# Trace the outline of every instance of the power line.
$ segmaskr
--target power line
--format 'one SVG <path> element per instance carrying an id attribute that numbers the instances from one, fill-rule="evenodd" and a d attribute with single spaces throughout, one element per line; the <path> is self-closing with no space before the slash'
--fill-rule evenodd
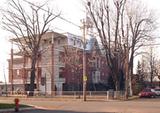
<path id="1" fill-rule="evenodd" d="M 80 28 L 82 27 L 68 20 L 61 16 L 56 17 L 59 18 L 60 18 L 60 19 L 69 23 L 79 28 Z M 44 11 L 47 12 L 47 10 L 36 5 L 26 0 L 23 1 L 25 2 L 38 8 L 39 8 Z M 156 43 L 158 44 L 150 44 L 142 45 L 142 47 L 145 46 L 160 46 L 160 43 Z M 57 15 L 51 12 L 52 15 L 56 16 Z M 62 30 L 62 29 L 56 27 L 56 29 Z M 92 31 L 91 33 L 93 33 Z M 64 31 L 65 30 L 63 30 L 63 31 Z"/>
<path id="2" fill-rule="evenodd" d="M 100 47 L 96 49 L 91 49 L 91 48 L 87 50 L 86 48 L 86 51 L 104 51 L 106 49 L 100 46 L 104 46 L 99 44 L 98 44 Z M 158 44 L 149 44 L 143 45 L 140 47 L 153 46 L 160 46 L 160 43 L 156 43 Z M 60 46 L 56 46 L 56 48 L 59 47 L 71 46 L 77 48 L 79 50 L 83 50 L 83 48 L 77 47 L 70 45 L 62 45 Z M 48 49 L 50 48 L 47 47 L 43 49 L 50 51 L 52 51 Z M 94 44 L 94 42 L 90 42 L 87 44 Z M 61 51 L 61 49 L 54 49 L 57 51 Z M 75 52 L 71 51 L 73 52 L 69 52 L 73 54 L 73 53 L 77 53 Z M 55 56 L 59 56 L 57 55 L 59 54 L 55 55 Z M 70 51 L 69 49 L 68 51 Z M 45 52 L 44 51 L 44 53 L 45 53 Z"/>
<path id="3" fill-rule="evenodd" d="M 160 43 L 155 43 L 157 44 L 151 44 L 141 45 L 144 46 L 160 46 Z"/>
<path id="4" fill-rule="evenodd" d="M 61 16 L 58 16 L 59 19 L 60 17 L 60 19 L 69 23 L 79 28 L 80 28 L 82 27 L 68 20 Z M 47 12 L 47 10 L 36 5 L 26 0 L 23 1 L 28 2 L 26 3 L 30 4 L 38 8 L 39 8 L 44 11 Z M 54 14 L 51 12 L 52 15 L 56 16 L 56 14 Z"/>

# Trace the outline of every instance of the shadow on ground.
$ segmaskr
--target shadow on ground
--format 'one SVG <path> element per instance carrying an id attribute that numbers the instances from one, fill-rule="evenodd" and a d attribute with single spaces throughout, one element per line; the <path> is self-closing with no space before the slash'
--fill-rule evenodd
<path id="1" fill-rule="evenodd" d="M 35 109 L 33 110 L 28 110 L 20 111 L 17 113 L 116 113 L 114 112 L 81 112 L 73 111 L 59 110 L 43 110 L 39 109 Z M 12 112 L 15 113 L 16 113 L 16 112 Z"/>

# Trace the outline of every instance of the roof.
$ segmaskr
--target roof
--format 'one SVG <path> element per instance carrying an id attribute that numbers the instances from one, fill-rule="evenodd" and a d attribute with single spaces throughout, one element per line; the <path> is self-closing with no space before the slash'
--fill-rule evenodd
<path id="1" fill-rule="evenodd" d="M 43 34 L 42 39 L 51 39 L 53 35 L 54 36 L 54 38 L 58 38 L 58 37 L 67 37 L 64 35 L 56 32 L 46 32 L 45 34 Z M 11 38 L 10 41 L 13 41 L 13 42 L 19 42 L 18 38 Z M 24 38 L 22 37 L 20 38 L 22 43 L 23 42 Z M 27 37 L 27 36 L 26 37 Z M 27 38 L 26 39 L 27 39 Z"/>
<path id="2" fill-rule="evenodd" d="M 99 46 L 98 42 L 96 38 L 92 36 L 91 35 L 88 41 L 87 40 L 86 49 L 84 49 L 88 52 L 97 51 L 101 54 L 101 51 L 99 50 L 101 50 Z"/>
<path id="3" fill-rule="evenodd" d="M 91 37 L 87 42 L 86 47 L 85 51 L 86 50 L 89 51 L 93 49 L 94 46 L 97 41 L 96 38 Z"/>
<path id="4" fill-rule="evenodd" d="M 153 79 L 153 81 L 158 82 L 160 82 L 160 78 L 157 76 L 156 75 Z"/>

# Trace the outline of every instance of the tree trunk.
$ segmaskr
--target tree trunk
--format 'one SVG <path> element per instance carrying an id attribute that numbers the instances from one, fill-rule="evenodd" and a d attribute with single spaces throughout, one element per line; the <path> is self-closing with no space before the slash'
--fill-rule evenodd
<path id="1" fill-rule="evenodd" d="M 35 67 L 36 63 L 36 58 L 34 57 L 33 57 L 32 62 L 31 66 L 32 64 L 31 68 L 31 72 L 30 81 L 29 92 L 29 96 L 34 96 L 35 82 L 35 69 L 36 71 Z"/>
<path id="2" fill-rule="evenodd" d="M 132 80 L 133 72 L 133 68 L 134 54 L 134 48 L 132 48 L 131 53 L 131 57 L 129 63 L 129 95 L 132 96 L 133 95 L 132 86 Z"/>
<path id="3" fill-rule="evenodd" d="M 133 96 L 132 85 L 132 79 L 130 74 L 129 79 L 129 96 Z"/>
<path id="4" fill-rule="evenodd" d="M 119 81 L 116 81 L 115 86 L 116 91 L 114 93 L 114 98 L 117 99 L 119 98 L 120 84 Z"/>
<path id="5" fill-rule="evenodd" d="M 133 95 L 132 86 L 132 82 L 133 70 L 133 57 L 130 62 L 131 62 L 129 72 L 129 95 L 132 96 Z"/>
<path id="6" fill-rule="evenodd" d="M 119 83 L 120 82 L 116 81 L 115 86 L 115 90 L 118 91 L 119 91 L 120 87 L 119 88 Z"/>
<path id="7" fill-rule="evenodd" d="M 150 83 L 151 81 L 150 85 L 152 88 L 153 84 L 153 67 L 151 65 L 151 72 Z"/>

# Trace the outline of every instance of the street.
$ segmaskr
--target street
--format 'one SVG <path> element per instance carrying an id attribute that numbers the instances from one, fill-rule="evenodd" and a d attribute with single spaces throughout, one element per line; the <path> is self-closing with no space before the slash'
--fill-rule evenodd
<path id="1" fill-rule="evenodd" d="M 122 101 L 112 100 L 108 101 L 98 100 L 89 100 L 85 102 L 84 102 L 81 100 L 69 100 L 65 101 L 61 100 L 53 100 L 55 101 L 45 100 L 42 101 L 38 100 L 21 100 L 21 104 L 24 104 L 33 105 L 35 109 L 23 110 L 18 113 L 38 113 L 36 112 L 43 113 L 87 113 L 85 112 L 90 113 L 160 113 L 160 98 L 156 98 L 154 99 L 139 99 L 128 101 Z M 3 103 L 1 102 L 9 103 L 14 101 L 1 99 L 0 102 Z"/>

